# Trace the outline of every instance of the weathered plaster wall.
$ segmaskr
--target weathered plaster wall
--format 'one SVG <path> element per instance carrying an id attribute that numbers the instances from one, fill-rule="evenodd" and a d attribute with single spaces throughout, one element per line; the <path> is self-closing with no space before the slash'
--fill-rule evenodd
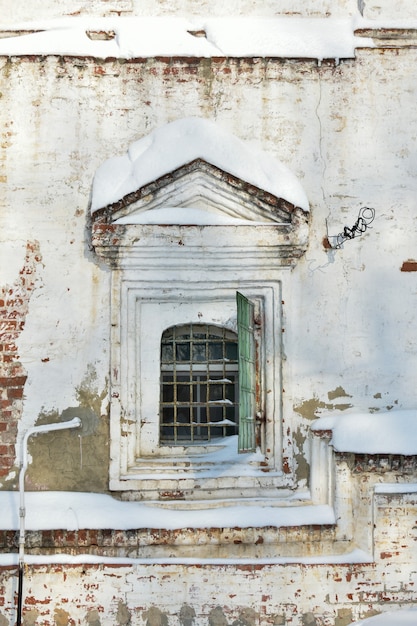
<path id="1" fill-rule="evenodd" d="M 311 203 L 310 243 L 306 255 L 292 272 L 291 288 L 284 295 L 284 412 L 291 425 L 299 479 L 305 484 L 310 478 L 308 428 L 317 413 L 355 409 L 374 411 L 415 406 L 414 372 L 417 366 L 415 213 L 416 207 L 415 153 L 417 122 L 414 114 L 416 94 L 416 49 L 361 50 L 354 61 L 333 62 L 214 59 L 170 59 L 123 61 L 49 57 L 0 60 L 1 193 L 0 198 L 0 353 L 1 357 L 0 484 L 4 490 L 16 485 L 16 440 L 28 426 L 82 415 L 83 430 L 44 435 L 31 441 L 28 488 L 106 491 L 108 478 L 109 271 L 94 255 L 89 241 L 89 200 L 93 173 L 106 158 L 121 153 L 134 140 L 169 121 L 192 114 L 213 118 L 239 137 L 273 153 L 300 177 Z M 373 467 L 365 474 L 347 463 L 339 466 L 340 494 L 357 516 L 339 520 L 338 533 L 355 531 L 357 543 L 375 552 L 375 563 L 366 565 L 181 565 L 169 564 L 38 566 L 25 571 L 25 624 L 115 624 L 241 626 L 264 624 L 308 626 L 345 626 L 352 620 L 380 610 L 388 602 L 395 606 L 415 601 L 415 500 L 412 494 L 371 496 L 371 485 L 383 479 Z M 363 205 L 375 208 L 375 219 L 366 233 L 334 251 L 322 243 L 354 224 Z M 10 622 L 16 580 L 9 568 L 0 569 L 0 626 Z M 140 10 L 129 3 L 94 3 L 90 7 L 98 14 Z M 66 537 L 65 552 L 85 550 L 85 538 L 77 539 Z M 15 549 L 16 534 L 2 536 L 4 552 Z M 45 3 L 39 17 L 53 16 L 53 6 Z M 408 479 L 403 468 L 389 479 L 394 481 Z M 376 5 L 362 3 L 369 14 L 379 15 Z M 351 4 L 339 2 L 337 12 L 351 12 Z M 160 2 L 158 13 L 167 14 L 173 5 Z M 112 550 L 104 534 L 103 554 Z M 143 2 L 140 9 L 145 14 L 152 6 Z M 312 14 L 318 3 L 308 2 Z M 81 3 L 73 11 L 87 10 Z M 140 554 L 142 546 L 129 546 Z M 266 2 L 265 14 L 274 7 Z"/>
<path id="2" fill-rule="evenodd" d="M 411 372 L 416 369 L 415 296 L 417 273 L 403 270 L 416 257 L 414 244 L 416 119 L 412 114 L 415 98 L 415 49 L 360 51 L 356 60 L 318 65 L 312 61 L 193 59 L 140 60 L 128 62 L 56 58 L 2 59 L 2 176 L 1 283 L 4 287 L 17 281 L 24 262 L 26 244 L 36 237 L 42 262 L 38 267 L 24 324 L 18 336 L 14 364 L 27 374 L 19 426 L 20 430 L 50 416 L 52 421 L 66 409 L 79 406 L 92 411 L 97 419 L 97 433 L 106 431 L 109 348 L 109 270 L 100 264 L 89 246 L 89 198 L 92 178 L 98 165 L 106 158 L 123 152 L 128 144 L 166 122 L 189 114 L 213 118 L 238 136 L 273 153 L 293 169 L 303 183 L 311 203 L 310 247 L 293 272 L 291 293 L 284 293 L 285 413 L 292 416 L 295 432 L 299 429 L 296 454 L 304 453 L 303 438 L 315 411 L 412 407 L 416 398 Z M 367 232 L 336 250 L 325 249 L 323 240 L 353 226 L 362 206 L 375 207 L 376 217 Z M 97 438 L 99 472 L 105 472 L 104 436 Z M 38 467 L 34 484 L 53 486 Z M 307 477 L 308 467 L 302 467 L 299 476 Z M 75 478 L 64 485 L 81 485 Z"/>
<path id="3" fill-rule="evenodd" d="M 38 242 L 27 242 L 24 262 L 15 281 L 0 288 L 0 335 L 1 339 L 0 362 L 1 405 L 0 422 L 1 443 L 0 452 L 2 459 L 0 470 L 0 477 L 8 476 L 15 462 L 18 425 L 22 414 L 23 398 L 23 392 L 27 378 L 26 371 L 19 360 L 18 347 L 18 339 L 24 329 L 29 306 L 30 299 L 36 284 L 36 272 L 41 259 Z"/>
<path id="4" fill-rule="evenodd" d="M 319 16 L 334 15 L 350 15 L 358 11 L 357 0 L 339 0 L 335 2 L 319 0 L 266 0 L 260 4 L 249 0 L 231 0 L 225 4 L 217 0 L 210 2 L 203 0 L 197 3 L 192 0 L 177 0 L 170 2 L 163 0 L 70 0 L 49 0 L 38 4 L 37 9 L 37 19 L 50 19 L 67 15 L 124 16 L 135 15 L 142 16 L 179 15 L 188 17 L 199 16 L 229 16 L 244 15 L 273 16 L 282 14 Z M 33 20 L 34 8 L 20 5 L 12 9 L 6 0 L 1 0 L 0 7 L 2 18 L 2 26 L 22 20 Z M 407 7 L 411 0 L 396 0 L 395 6 Z"/>
<path id="5" fill-rule="evenodd" d="M 412 0 L 292 0 L 264 0 L 261 4 L 248 0 L 231 0 L 226 3 L 217 0 L 213 1 L 203 0 L 197 3 L 192 0 L 179 0 L 168 2 L 164 0 L 70 0 L 48 0 L 36 5 L 36 19 L 52 19 L 64 16 L 97 16 L 101 17 L 134 15 L 141 16 L 175 16 L 179 15 L 187 17 L 252 15 L 261 16 L 294 15 L 317 17 L 329 16 L 340 17 L 349 17 L 360 12 L 364 17 L 372 19 L 384 18 L 395 19 L 417 18 L 417 10 Z M 22 3 L 13 7 L 5 0 L 0 0 L 1 26 L 33 20 L 34 12 L 33 5 L 29 6 Z"/>
<path id="6" fill-rule="evenodd" d="M 27 569 L 25 582 L 27 593 L 24 620 L 26 625 L 38 624 L 64 626 L 75 624 L 102 626 L 111 623 L 120 626 L 175 626 L 258 626 L 347 626 L 354 620 L 379 613 L 378 606 L 391 602 L 391 608 L 413 602 L 416 577 L 415 566 L 400 564 L 396 559 L 388 558 L 384 561 L 380 579 L 375 580 L 375 566 L 335 565 L 330 572 L 327 565 L 282 565 L 266 566 L 258 565 L 188 566 L 184 576 L 184 565 L 112 565 L 39 566 Z M 7 606 L 16 588 L 8 570 L 1 570 L 0 575 L 4 604 L 0 609 L 0 624 L 5 626 L 13 613 Z M 400 567 L 404 573 L 398 577 Z"/>
<path id="7" fill-rule="evenodd" d="M 384 610 L 413 605 L 415 601 L 417 576 L 415 554 L 417 501 L 415 492 L 408 492 L 406 483 L 402 493 L 377 492 L 376 487 L 383 481 L 416 481 L 416 459 L 401 457 L 365 457 L 348 454 L 339 456 L 336 470 L 348 480 L 339 495 L 355 513 L 339 521 L 345 536 L 353 532 L 359 545 L 368 549 L 374 558 L 372 563 L 337 562 L 322 556 L 325 542 L 332 530 L 316 527 L 280 529 L 282 547 L 287 549 L 287 556 L 269 563 L 264 559 L 237 560 L 230 555 L 223 563 L 215 564 L 199 560 L 199 554 L 212 559 L 207 548 L 214 547 L 215 529 L 210 529 L 203 546 L 203 532 L 190 529 L 180 529 L 174 542 L 169 532 L 149 529 L 121 531 L 107 529 L 95 530 L 29 532 L 26 541 L 26 560 L 34 559 L 47 564 L 26 565 L 24 576 L 24 624 L 94 624 L 146 625 L 245 626 L 347 626 L 354 620 L 370 616 Z M 2 566 L 0 570 L 0 625 L 11 623 L 15 614 L 16 578 L 11 567 Z M 188 562 L 181 557 L 177 561 L 149 560 L 152 542 L 167 545 L 173 556 L 181 543 L 191 549 L 192 560 Z M 17 547 L 18 533 L 3 530 L 0 534 L 0 552 L 8 552 Z M 307 546 L 309 541 L 317 542 L 317 549 L 304 550 L 304 561 L 295 555 L 296 547 Z M 275 529 L 258 529 L 266 544 Z M 73 555 L 73 560 L 67 556 L 61 563 L 62 553 Z M 306 559 L 307 554 L 317 559 L 315 563 Z M 257 547 L 262 547 L 258 536 Z"/>

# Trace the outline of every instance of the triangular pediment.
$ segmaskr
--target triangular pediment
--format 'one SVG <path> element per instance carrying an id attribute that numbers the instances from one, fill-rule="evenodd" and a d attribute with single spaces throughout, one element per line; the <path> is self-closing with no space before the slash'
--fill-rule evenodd
<path id="1" fill-rule="evenodd" d="M 294 209 L 308 213 L 308 202 L 302 186 L 290 170 L 271 155 L 261 151 L 226 131 L 218 124 L 203 118 L 187 118 L 172 122 L 154 131 L 131 145 L 125 155 L 108 159 L 98 170 L 94 178 L 91 210 L 94 222 L 119 223 L 155 223 L 148 212 L 163 212 L 163 219 L 168 219 L 168 223 L 175 224 L 179 214 L 187 222 L 187 208 L 191 220 L 201 219 L 205 222 L 232 221 L 257 222 L 270 224 L 291 222 Z"/>
<path id="2" fill-rule="evenodd" d="M 129 194 L 120 201 L 108 207 L 108 215 L 111 223 L 185 223 L 220 224 L 241 222 L 276 223 L 287 223 L 291 221 L 291 215 L 295 207 L 287 201 L 250 184 L 201 159 L 196 159 Z"/>
<path id="3" fill-rule="evenodd" d="M 214 246 L 218 250 L 238 251 L 239 262 L 242 249 L 270 250 L 275 262 L 281 257 L 283 265 L 290 265 L 305 252 L 308 239 L 308 202 L 300 183 L 288 168 L 268 154 L 255 149 L 208 120 L 189 118 L 170 123 L 131 145 L 124 156 L 111 158 L 100 167 L 94 179 L 91 208 L 92 216 L 92 243 L 97 253 L 113 262 L 136 263 L 138 259 L 160 254 L 162 249 L 176 241 L 181 248 L 193 249 L 193 257 Z"/>

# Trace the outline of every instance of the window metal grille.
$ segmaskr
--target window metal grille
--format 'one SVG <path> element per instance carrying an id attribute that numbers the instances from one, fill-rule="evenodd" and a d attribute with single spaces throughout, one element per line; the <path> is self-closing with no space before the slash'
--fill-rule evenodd
<path id="1" fill-rule="evenodd" d="M 228 329 L 205 324 L 189 324 L 168 328 L 163 334 L 161 342 L 161 390 L 160 413 L 160 438 L 162 443 L 202 442 L 236 434 L 238 429 L 239 400 L 238 395 L 238 342 L 236 333 Z"/>

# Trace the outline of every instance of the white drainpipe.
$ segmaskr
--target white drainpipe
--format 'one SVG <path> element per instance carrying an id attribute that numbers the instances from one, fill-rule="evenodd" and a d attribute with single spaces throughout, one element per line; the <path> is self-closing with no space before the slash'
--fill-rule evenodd
<path id="1" fill-rule="evenodd" d="M 67 429 L 71 429 L 80 427 L 82 423 L 80 418 L 74 417 L 72 420 L 64 422 L 42 425 L 30 428 L 26 431 L 22 440 L 21 451 L 21 459 L 19 479 L 20 509 L 19 507 L 20 524 L 19 545 L 19 567 L 23 567 L 25 537 L 25 494 L 24 490 L 25 474 L 28 464 L 28 453 L 27 448 L 29 437 L 42 433 Z"/>
<path id="2" fill-rule="evenodd" d="M 20 521 L 19 544 L 19 562 L 18 593 L 17 616 L 16 626 L 21 626 L 22 622 L 23 575 L 24 565 L 25 529 L 25 505 L 24 490 L 25 474 L 28 463 L 28 456 L 27 449 L 28 439 L 32 436 L 42 433 L 67 429 L 71 429 L 80 427 L 82 423 L 80 418 L 74 417 L 71 421 L 42 425 L 30 428 L 26 431 L 22 440 L 21 449 L 21 459 L 19 479 L 20 509 L 19 510 Z"/>

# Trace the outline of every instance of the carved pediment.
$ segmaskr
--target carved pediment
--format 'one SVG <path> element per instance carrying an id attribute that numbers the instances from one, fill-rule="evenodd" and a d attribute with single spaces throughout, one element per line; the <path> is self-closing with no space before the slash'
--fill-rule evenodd
<path id="1" fill-rule="evenodd" d="M 145 212 L 154 211 L 164 209 L 162 223 L 187 223 L 186 211 L 176 212 L 176 208 L 189 209 L 189 223 L 214 223 L 232 223 L 236 221 L 268 223 L 290 223 L 292 214 L 296 208 L 293 204 L 232 175 L 201 159 L 195 160 L 147 184 L 97 213 L 101 213 L 107 223 L 127 224 L 132 223 L 157 223 L 154 218 L 145 217 Z M 201 211 L 208 214 L 205 222 L 201 215 Z"/>
<path id="2" fill-rule="evenodd" d="M 151 248 L 157 255 L 169 245 L 193 248 L 193 256 L 210 248 L 222 250 L 269 250 L 275 259 L 281 258 L 283 264 L 290 265 L 303 254 L 307 246 L 308 228 L 308 202 L 299 181 L 289 170 L 272 156 L 256 150 L 208 120 L 189 118 L 166 125 L 131 145 L 124 156 L 111 158 L 99 168 L 94 179 L 92 201 L 92 242 L 98 255 L 112 259 L 143 258 Z"/>

